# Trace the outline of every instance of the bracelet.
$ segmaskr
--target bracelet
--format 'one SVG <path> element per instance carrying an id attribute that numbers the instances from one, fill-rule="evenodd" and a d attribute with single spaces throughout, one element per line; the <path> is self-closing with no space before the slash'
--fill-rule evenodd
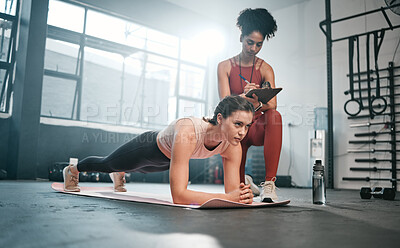
<path id="1" fill-rule="evenodd" d="M 255 107 L 255 112 L 259 110 L 263 107 L 263 105 L 261 101 L 259 101 L 259 105 L 256 109 Z"/>

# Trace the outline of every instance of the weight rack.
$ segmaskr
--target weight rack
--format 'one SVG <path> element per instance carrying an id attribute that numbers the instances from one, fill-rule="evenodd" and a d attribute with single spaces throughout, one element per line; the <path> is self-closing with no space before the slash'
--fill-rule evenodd
<path id="1" fill-rule="evenodd" d="M 390 6 L 380 8 L 362 13 L 357 14 L 333 20 L 331 16 L 331 0 L 325 0 L 325 19 L 319 23 L 319 26 L 326 38 L 326 53 L 327 75 L 327 97 L 328 119 L 328 129 L 327 136 L 328 140 L 327 145 L 328 150 L 327 153 L 327 165 L 326 165 L 328 174 L 327 181 L 327 188 L 333 188 L 334 184 L 334 171 L 333 167 L 334 163 L 334 151 L 333 118 L 333 62 L 332 49 L 333 43 L 340 41 L 346 40 L 354 36 L 343 37 L 334 39 L 332 33 L 332 24 L 341 22 L 379 12 L 381 12 L 385 19 L 388 25 L 388 27 L 380 29 L 374 31 L 384 31 L 398 29 L 400 25 L 393 26 L 386 12 L 387 9 L 395 8 L 400 6 L 400 3 L 390 3 Z M 361 34 L 357 34 L 356 36 L 360 37 L 360 36 L 373 33 L 374 32 L 369 32 Z"/>
<path id="2" fill-rule="evenodd" d="M 368 123 L 350 125 L 351 128 L 368 127 L 376 125 L 383 126 L 390 131 L 380 132 L 372 131 L 374 132 L 355 133 L 355 140 L 349 140 L 349 144 L 369 144 L 373 145 L 381 143 L 385 143 L 390 144 L 390 149 L 376 149 L 374 148 L 366 150 L 349 150 L 348 153 L 368 153 L 373 154 L 381 152 L 390 153 L 390 159 L 377 159 L 376 157 L 367 159 L 358 158 L 354 159 L 356 163 L 365 163 L 374 164 L 382 162 L 390 162 L 390 168 L 372 167 L 351 167 L 350 170 L 355 171 L 368 171 L 373 173 L 383 171 L 387 171 L 391 172 L 391 178 L 359 177 L 343 177 L 342 180 L 357 181 L 390 181 L 393 189 L 397 190 L 397 183 L 399 180 L 397 177 L 397 172 L 400 171 L 397 167 L 398 160 L 397 155 L 398 151 L 397 146 L 400 141 L 397 138 L 397 134 L 396 125 L 400 123 L 396 117 L 400 114 L 395 107 L 400 105 L 396 101 L 396 87 L 400 89 L 400 85 L 395 85 L 395 78 L 400 76 L 400 66 L 396 67 L 394 66 L 393 62 L 389 62 L 388 67 L 377 71 L 372 69 L 369 73 L 387 74 L 380 78 L 387 79 L 387 85 L 381 86 L 381 89 L 386 89 L 390 92 L 384 96 L 387 101 L 387 108 L 381 113 L 376 113 L 370 112 L 371 102 L 363 97 L 354 98 L 362 103 L 362 109 L 360 113 L 367 111 L 370 113 L 369 114 L 364 114 L 348 116 L 348 119 L 355 120 L 368 119 Z M 390 121 L 380 122 L 375 122 L 374 118 L 378 116 L 387 116 Z M 379 135 L 390 135 L 390 140 L 385 140 L 379 139 Z M 376 83 L 374 88 L 370 87 L 369 91 L 376 91 Z M 352 74 L 347 77 L 358 77 L 358 75 Z M 366 75 L 367 71 L 362 71 L 360 75 Z M 361 89 L 352 89 L 357 93 Z M 362 86 L 361 91 L 366 91 Z M 368 81 L 362 80 L 364 84 Z M 346 96 L 350 91 L 346 91 Z M 371 139 L 365 139 L 365 137 L 369 137 Z M 375 80 L 374 78 L 370 82 Z"/>

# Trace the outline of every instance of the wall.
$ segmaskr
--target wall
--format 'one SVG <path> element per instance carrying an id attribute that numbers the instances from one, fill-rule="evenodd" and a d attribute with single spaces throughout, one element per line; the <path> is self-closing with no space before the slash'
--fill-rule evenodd
<path id="1" fill-rule="evenodd" d="M 10 123 L 8 115 L 0 113 L 0 138 L 1 136 L 0 143 L 0 169 L 1 169 L 5 170 L 6 168 L 7 157 L 8 149 L 9 131 L 9 127 Z"/>

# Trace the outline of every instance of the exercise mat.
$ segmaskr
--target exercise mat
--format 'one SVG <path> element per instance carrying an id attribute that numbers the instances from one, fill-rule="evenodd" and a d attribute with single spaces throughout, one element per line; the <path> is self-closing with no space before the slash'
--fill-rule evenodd
<path id="1" fill-rule="evenodd" d="M 171 196 L 166 195 L 162 195 L 147 193 L 142 193 L 129 191 L 127 192 L 114 192 L 112 187 L 80 187 L 81 191 L 79 192 L 66 192 L 63 187 L 63 183 L 55 183 L 50 186 L 55 190 L 59 192 L 77 195 L 94 197 L 112 199 L 119 200 L 163 205 L 177 207 L 199 209 L 206 209 L 229 208 L 258 208 L 278 206 L 286 205 L 290 203 L 290 200 L 288 200 L 270 203 L 253 202 L 253 204 L 245 204 L 226 200 L 222 199 L 211 199 L 201 205 L 193 205 L 173 204 Z"/>

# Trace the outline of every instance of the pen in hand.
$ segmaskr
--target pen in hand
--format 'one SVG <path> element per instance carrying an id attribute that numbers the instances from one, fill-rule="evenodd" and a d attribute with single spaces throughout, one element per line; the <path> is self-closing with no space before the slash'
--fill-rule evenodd
<path id="1" fill-rule="evenodd" d="M 240 74 L 238 75 L 248 84 L 249 84 L 251 83 Z"/>

